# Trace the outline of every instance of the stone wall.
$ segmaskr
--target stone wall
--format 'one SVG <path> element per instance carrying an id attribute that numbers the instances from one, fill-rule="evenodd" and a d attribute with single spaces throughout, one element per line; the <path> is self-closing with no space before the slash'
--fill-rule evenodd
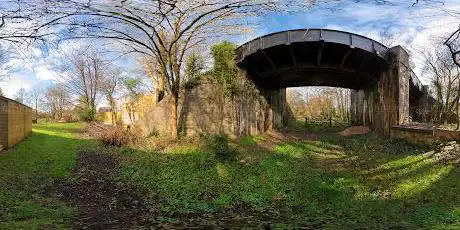
<path id="1" fill-rule="evenodd" d="M 370 127 L 375 131 L 389 136 L 391 132 L 391 127 L 395 125 L 401 125 L 409 122 L 409 80 L 410 74 L 408 54 L 402 47 L 398 46 L 390 49 L 388 53 L 387 60 L 390 65 L 388 69 L 380 73 L 379 80 L 373 88 L 362 90 L 352 90 L 351 95 L 351 111 L 352 123 L 355 125 L 365 125 Z"/>
<path id="2" fill-rule="evenodd" d="M 183 135 L 189 135 L 205 133 L 223 133 L 233 136 L 250 135 L 262 133 L 270 129 L 279 129 L 284 127 L 294 118 L 288 106 L 286 99 L 286 88 L 276 89 L 265 88 L 255 94 L 257 96 L 237 95 L 231 100 L 223 96 L 223 90 L 219 84 L 205 82 L 200 85 L 196 86 L 181 93 L 178 107 L 179 127 Z M 378 80 L 371 88 L 360 90 L 353 90 L 351 94 L 351 111 L 352 123 L 356 125 L 367 125 L 377 132 L 389 136 L 394 125 L 402 125 L 408 123 L 410 115 L 409 110 L 409 83 L 411 71 L 409 67 L 409 55 L 402 47 L 397 46 L 390 49 L 386 56 L 389 68 L 381 72 Z M 171 114 L 173 103 L 171 97 L 166 97 L 158 104 L 147 108 L 139 113 L 144 115 L 135 123 L 146 135 L 157 134 L 166 135 L 170 134 Z"/>
<path id="3" fill-rule="evenodd" d="M 405 140 L 410 143 L 416 144 L 420 144 L 429 145 L 439 142 L 454 141 L 460 141 L 460 132 L 458 131 L 443 130 L 439 129 L 425 128 L 415 128 L 400 126 L 393 126 L 391 133 L 391 137 Z"/>
<path id="4" fill-rule="evenodd" d="M 286 92 L 286 88 L 279 89 L 266 89 L 261 92 L 267 102 L 270 108 L 267 115 L 268 123 L 268 127 L 266 128 L 273 129 L 280 129 L 286 126 L 290 123 L 295 120 L 294 116 L 287 102 Z"/>
<path id="5" fill-rule="evenodd" d="M 430 94 L 427 86 L 423 86 L 421 90 L 416 87 L 411 87 L 410 96 L 410 112 L 411 122 L 425 123 L 426 122 L 432 122 L 434 114 L 433 112 L 436 101 Z"/>
<path id="6" fill-rule="evenodd" d="M 224 97 L 222 93 L 223 91 L 219 84 L 205 82 L 192 88 L 185 90 L 180 96 L 178 108 L 178 126 L 182 135 L 192 135 L 208 133 L 224 133 L 231 136 L 253 135 L 263 133 L 267 130 L 272 127 L 271 122 L 272 112 L 265 98 L 259 94 L 252 96 L 241 96 L 237 95 L 232 99 Z M 162 101 L 143 112 L 144 116 L 136 122 L 136 126 L 147 136 L 152 134 L 169 135 L 173 101 L 171 97 L 167 96 Z"/>

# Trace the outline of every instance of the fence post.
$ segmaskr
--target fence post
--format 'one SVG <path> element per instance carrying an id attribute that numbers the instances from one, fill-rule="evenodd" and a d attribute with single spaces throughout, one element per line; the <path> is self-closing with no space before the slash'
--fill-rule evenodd
<path id="1" fill-rule="evenodd" d="M 332 127 L 332 116 L 330 116 L 329 121 L 329 127 Z"/>

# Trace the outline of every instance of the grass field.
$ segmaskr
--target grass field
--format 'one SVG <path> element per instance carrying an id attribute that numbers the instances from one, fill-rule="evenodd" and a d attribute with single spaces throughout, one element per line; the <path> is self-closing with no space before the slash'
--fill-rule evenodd
<path id="1" fill-rule="evenodd" d="M 236 152 L 236 160 L 223 162 L 215 159 L 211 152 L 207 152 L 196 143 L 184 144 L 158 152 L 125 151 L 126 160 L 121 172 L 126 181 L 132 181 L 152 196 L 161 196 L 165 201 L 160 208 L 165 216 L 158 215 L 159 221 L 180 222 L 186 217 L 227 211 L 229 218 L 235 218 L 227 223 L 261 227 L 268 225 L 276 228 L 296 228 L 302 226 L 314 229 L 401 229 L 427 228 L 431 229 L 460 228 L 460 185 L 458 181 L 460 174 L 459 165 L 437 162 L 431 153 L 425 149 L 398 141 L 389 140 L 375 134 L 358 137 L 341 137 L 331 134 L 325 134 L 313 140 L 286 140 L 272 147 L 267 147 L 266 142 L 272 142 L 267 136 L 248 137 L 232 142 L 231 146 Z M 253 216 L 253 220 L 237 216 L 232 217 L 232 210 L 241 206 L 248 207 L 252 211 L 242 212 L 247 216 Z M 217 221 L 210 218 L 204 218 L 202 222 Z"/>
<path id="2" fill-rule="evenodd" d="M 216 227 L 231 226 L 237 228 L 272 228 L 287 229 L 303 227 L 313 229 L 460 229 L 460 168 L 456 160 L 443 160 L 442 156 L 428 148 L 409 145 L 404 142 L 387 139 L 372 133 L 364 136 L 343 137 L 316 129 L 312 132 L 304 129 L 287 130 L 283 135 L 264 135 L 231 140 L 227 143 L 224 138 L 202 140 L 196 139 L 187 139 L 147 151 L 136 146 L 117 148 L 108 148 L 94 144 L 91 140 L 79 138 L 76 133 L 83 124 L 42 124 L 34 126 L 34 134 L 15 148 L 0 154 L 0 229 L 35 228 L 65 228 L 76 225 L 71 224 L 79 209 L 58 197 L 51 198 L 42 194 L 55 180 L 69 180 L 80 185 L 83 192 L 86 185 L 98 193 L 100 186 L 90 185 L 105 180 L 110 184 L 103 188 L 116 191 L 105 191 L 112 196 L 101 200 L 119 199 L 120 189 L 126 198 L 134 193 L 124 190 L 135 190 L 142 204 L 142 218 L 133 218 L 138 212 L 123 211 L 125 207 L 110 209 L 130 213 L 129 218 L 143 220 L 142 224 L 155 227 Z M 98 170 L 98 162 L 108 162 L 109 167 L 96 174 L 87 170 Z M 95 178 L 73 175 L 76 164 L 81 166 L 78 173 L 89 173 Z M 77 163 L 78 159 L 95 160 L 88 169 L 83 162 Z M 84 145 L 86 153 L 82 159 L 77 157 L 79 148 Z M 110 156 L 110 161 L 102 159 L 103 155 Z M 88 149 L 93 149 L 96 155 L 91 156 Z M 84 178 L 84 184 L 74 178 Z"/>
<path id="3" fill-rule="evenodd" d="M 32 229 L 49 225 L 57 227 L 64 227 L 68 224 L 66 218 L 72 215 L 74 210 L 68 205 L 57 199 L 50 198 L 42 195 L 44 188 L 52 184 L 55 180 L 67 178 L 75 164 L 76 155 L 76 151 L 79 146 L 86 144 L 88 140 L 79 139 L 75 134 L 84 125 L 80 123 L 60 124 L 43 123 L 33 127 L 33 134 L 24 141 L 8 151 L 0 153 L 0 229 Z"/>

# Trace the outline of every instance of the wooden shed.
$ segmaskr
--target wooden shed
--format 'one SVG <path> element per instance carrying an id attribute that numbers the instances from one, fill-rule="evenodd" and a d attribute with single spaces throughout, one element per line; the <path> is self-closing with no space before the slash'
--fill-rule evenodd
<path id="1" fill-rule="evenodd" d="M 12 147 L 21 141 L 32 133 L 32 109 L 29 107 L 23 104 L 8 98 L 0 96 L 0 149 L 6 149 Z"/>

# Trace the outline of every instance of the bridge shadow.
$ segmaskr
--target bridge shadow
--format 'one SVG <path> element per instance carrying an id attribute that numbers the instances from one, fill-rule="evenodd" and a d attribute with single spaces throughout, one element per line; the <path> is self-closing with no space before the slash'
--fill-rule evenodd
<path id="1" fill-rule="evenodd" d="M 423 147 L 409 145 L 404 142 L 388 139 L 373 133 L 362 136 L 341 137 L 330 132 L 322 133 L 298 129 L 263 135 L 245 137 L 231 141 L 230 146 L 236 153 L 234 161 L 218 161 L 198 143 L 190 139 L 181 145 L 170 146 L 159 154 L 134 150 L 129 151 L 124 155 L 129 159 L 122 170 L 124 180 L 140 185 L 141 189 L 157 195 L 154 210 L 171 210 L 154 215 L 177 220 L 169 227 L 202 226 L 206 223 L 215 223 L 220 226 L 238 226 L 242 228 L 252 226 L 272 226 L 309 227 L 313 229 L 336 228 L 349 229 L 402 229 L 429 228 L 454 226 L 460 222 L 459 208 L 460 188 L 456 179 L 460 174 L 459 165 L 455 158 L 445 162 L 437 153 Z"/>
<path id="2" fill-rule="evenodd" d="M 269 145 L 264 142 L 272 142 L 270 135 L 263 140 L 258 140 L 256 145 L 275 154 L 281 154 L 309 164 L 303 168 L 291 168 L 293 174 L 306 176 L 294 176 L 294 185 L 295 196 L 304 211 L 306 206 L 300 204 L 313 203 L 314 209 L 320 212 L 326 211 L 331 217 L 327 222 L 338 224 L 333 226 L 347 226 L 351 228 L 361 227 L 374 229 L 383 228 L 426 228 L 456 226 L 460 223 L 460 214 L 459 197 L 460 187 L 456 181 L 460 173 L 460 154 L 431 151 L 428 147 L 414 146 L 401 141 L 388 139 L 373 133 L 364 136 L 344 137 L 329 133 L 322 135 L 316 133 L 313 139 L 304 134 L 308 138 L 284 138 L 287 134 L 277 134 L 283 138 L 274 139 L 276 145 Z M 349 221 L 342 220 L 349 217 Z"/>

